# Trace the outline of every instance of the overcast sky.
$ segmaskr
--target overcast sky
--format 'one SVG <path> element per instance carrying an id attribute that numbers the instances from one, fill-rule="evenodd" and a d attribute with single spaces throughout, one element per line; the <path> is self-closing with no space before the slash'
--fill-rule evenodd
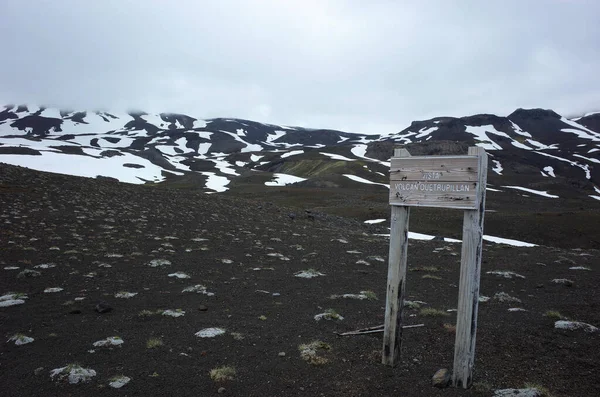
<path id="1" fill-rule="evenodd" d="M 406 128 L 412 121 L 441 116 L 463 116 L 483 112 L 506 115 L 519 107 L 549 107 L 566 116 L 600 108 L 600 1 L 596 0 L 440 0 L 436 1 L 332 0 L 199 0 L 195 1 L 123 0 L 0 0 L 0 103 L 50 104 L 75 109 L 140 109 L 150 112 L 181 112 L 198 118 L 235 117 L 282 124 L 372 133 L 395 132 Z"/>

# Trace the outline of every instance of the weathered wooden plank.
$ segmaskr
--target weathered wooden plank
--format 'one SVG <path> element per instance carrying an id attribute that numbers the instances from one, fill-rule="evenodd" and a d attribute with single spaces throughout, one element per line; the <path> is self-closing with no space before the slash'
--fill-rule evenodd
<path id="1" fill-rule="evenodd" d="M 399 360 L 402 337 L 403 308 L 404 304 L 405 284 L 407 269 L 407 261 L 408 231 L 410 208 L 403 206 L 392 206 L 391 211 L 391 218 L 390 241 L 387 286 L 383 346 L 382 363 L 389 366 L 396 366 Z M 407 150 L 403 149 L 395 149 L 394 156 L 410 156 Z"/>
<path id="2" fill-rule="evenodd" d="M 420 206 L 466 209 L 473 209 L 477 208 L 477 182 L 450 182 L 440 183 L 428 181 L 391 181 L 389 201 L 391 205 Z"/>
<path id="3" fill-rule="evenodd" d="M 479 157 L 474 155 L 460 156 L 395 157 L 391 159 L 390 187 L 390 197 L 389 201 L 391 205 L 466 209 L 476 209 L 478 205 L 478 183 Z"/>
<path id="4" fill-rule="evenodd" d="M 399 360 L 402 337 L 403 309 L 404 301 L 407 264 L 408 230 L 410 208 L 401 206 L 392 206 L 392 219 L 391 223 L 389 257 L 387 290 L 383 347 L 382 363 L 389 366 L 396 366 Z"/>
<path id="5" fill-rule="evenodd" d="M 477 181 L 478 158 L 475 156 L 430 156 L 432 157 L 410 158 L 391 158 L 390 180 L 394 181 L 427 181 L 444 182 L 467 181 Z"/>
<path id="6" fill-rule="evenodd" d="M 479 159 L 479 179 L 477 193 L 479 205 L 477 209 L 465 211 L 464 216 L 461 264 L 455 345 L 453 375 L 452 381 L 454 386 L 462 386 L 467 389 L 472 383 L 475 351 L 479 290 L 481 263 L 483 228 L 485 208 L 485 201 L 487 174 L 487 156 L 483 148 L 471 147 L 468 155 L 477 155 Z"/>

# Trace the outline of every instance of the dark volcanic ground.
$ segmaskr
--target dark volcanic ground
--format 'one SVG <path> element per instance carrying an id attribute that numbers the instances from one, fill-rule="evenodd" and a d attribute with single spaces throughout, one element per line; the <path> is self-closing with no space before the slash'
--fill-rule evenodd
<path id="1" fill-rule="evenodd" d="M 425 302 L 406 311 L 405 323 L 426 325 L 405 331 L 401 363 L 396 369 L 380 365 L 381 334 L 341 337 L 334 333 L 383 324 L 387 267 L 388 239 L 372 235 L 375 229 L 354 220 L 278 206 L 287 196 L 247 199 L 151 186 L 139 186 L 38 172 L 0 164 L 0 297 L 13 292 L 27 294 L 23 304 L 0 308 L 0 396 L 78 395 L 167 395 L 194 396 L 215 395 L 221 386 L 227 396 L 433 396 L 492 395 L 495 388 L 520 387 L 529 382 L 548 389 L 555 396 L 600 396 L 597 372 L 600 359 L 600 334 L 554 329 L 554 322 L 559 316 L 600 326 L 599 252 L 592 249 L 556 248 L 549 246 L 519 248 L 485 243 L 480 294 L 492 298 L 480 304 L 474 387 L 469 390 L 432 388 L 430 378 L 439 367 L 452 368 L 455 313 L 446 311 L 456 308 L 460 245 L 434 241 L 411 241 L 409 248 L 408 300 Z M 98 372 L 89 383 L 76 385 L 50 379 L 50 370 L 75 363 Z M 298 346 L 319 340 L 331 347 L 318 352 L 320 366 L 302 359 Z M 215 383 L 208 371 L 221 366 L 235 367 L 235 379 Z M 531 240 L 549 233 L 547 224 L 522 221 Z M 132 379 L 120 392 L 108 386 L 110 378 L 122 374 Z M 113 336 L 120 336 L 125 343 L 116 347 L 93 347 L 94 342 Z M 194 333 L 215 326 L 227 332 L 213 338 L 200 338 Z M 344 320 L 314 320 L 314 316 L 333 308 Z M 36 340 L 21 346 L 6 341 L 18 332 Z M 160 309 L 182 309 L 186 315 L 174 319 L 156 313 Z M 295 277 L 295 273 L 312 268 L 325 275 L 309 279 Z M 370 299 L 332 298 L 332 295 L 353 294 L 368 290 Z M 181 292 L 186 287 L 201 284 L 213 295 Z M 509 278 L 486 273 L 494 270 L 512 271 L 524 277 Z M 493 297 L 501 291 L 522 302 L 506 303 Z M 102 300 L 114 309 L 101 315 L 93 309 Z M 172 264 L 163 268 L 147 266 L 154 259 L 168 259 Z M 18 277 L 26 268 L 40 272 L 37 277 Z M 149 338 L 160 338 L 162 346 L 147 348 Z M 113 296 L 122 291 L 138 293 L 129 299 Z M 188 280 L 168 276 L 175 272 L 186 273 Z M 438 315 L 426 316 L 426 308 L 440 309 Z M 553 233 L 572 236 L 558 225 Z M 572 280 L 571 286 L 551 281 L 557 279 Z M 45 294 L 44 289 L 57 287 L 64 290 Z M 503 235 L 528 241 L 527 236 Z M 56 267 L 37 268 L 49 263 Z"/>

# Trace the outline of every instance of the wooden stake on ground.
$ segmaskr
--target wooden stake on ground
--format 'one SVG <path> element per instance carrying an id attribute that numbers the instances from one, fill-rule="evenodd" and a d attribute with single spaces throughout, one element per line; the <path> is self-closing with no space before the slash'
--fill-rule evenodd
<path id="1" fill-rule="evenodd" d="M 387 290 L 384 330 L 382 363 L 389 366 L 396 366 L 399 358 L 402 338 L 402 329 L 403 311 L 407 265 L 408 228 L 410 207 L 406 206 L 392 206 L 391 213 L 391 222 Z M 394 152 L 394 157 L 409 157 L 410 153 L 405 149 L 396 149 Z"/>
<path id="2" fill-rule="evenodd" d="M 477 190 L 478 209 L 474 210 L 464 210 L 464 217 L 459 292 L 453 374 L 453 385 L 468 388 L 472 382 L 475 352 L 479 290 L 482 249 L 482 244 L 487 174 L 487 156 L 484 149 L 479 147 L 469 147 L 468 155 L 477 155 L 479 159 L 479 178 Z"/>

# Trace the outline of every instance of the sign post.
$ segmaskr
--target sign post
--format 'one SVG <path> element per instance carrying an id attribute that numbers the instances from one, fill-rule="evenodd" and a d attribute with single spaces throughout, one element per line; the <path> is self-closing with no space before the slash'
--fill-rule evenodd
<path id="1" fill-rule="evenodd" d="M 484 215 L 487 174 L 487 155 L 484 149 L 479 147 L 470 147 L 466 156 L 411 156 L 406 149 L 396 149 L 391 160 L 390 183 L 390 204 L 392 208 L 387 290 L 382 363 L 391 366 L 397 365 L 399 359 L 402 336 L 403 308 L 406 281 L 409 210 L 411 206 L 460 209 L 464 210 L 463 235 L 453 374 L 452 381 L 454 386 L 469 387 L 472 382 L 475 348 Z"/>

